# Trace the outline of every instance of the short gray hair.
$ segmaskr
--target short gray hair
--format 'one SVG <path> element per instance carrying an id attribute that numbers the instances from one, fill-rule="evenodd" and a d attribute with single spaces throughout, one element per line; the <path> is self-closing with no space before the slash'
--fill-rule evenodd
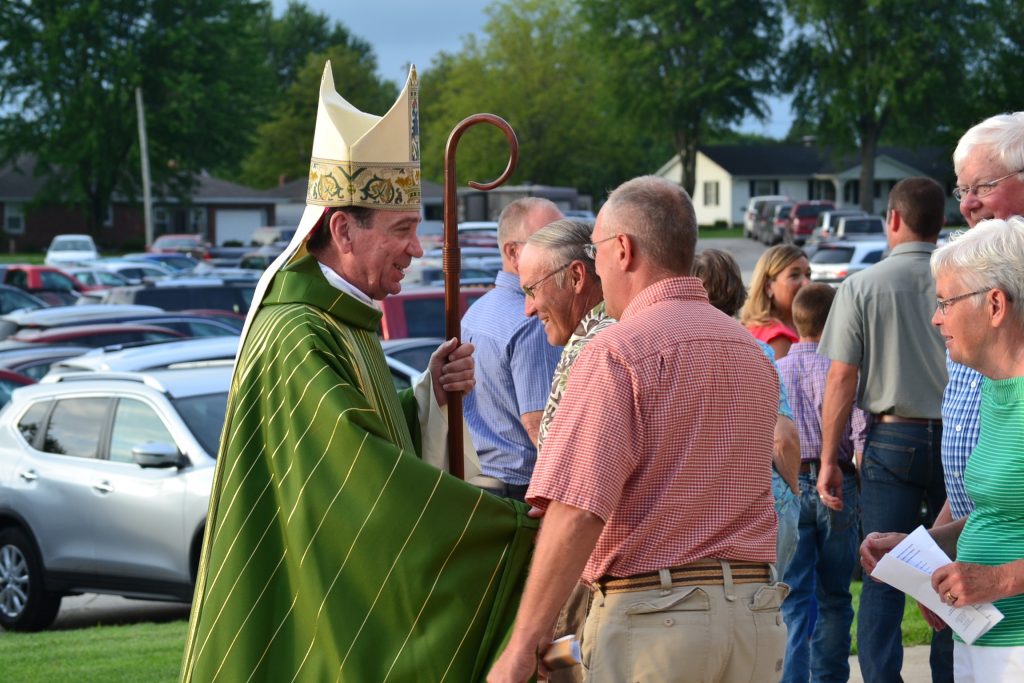
<path id="1" fill-rule="evenodd" d="M 520 239 L 523 231 L 523 225 L 527 216 L 532 210 L 542 207 L 549 207 L 558 211 L 558 206 L 546 198 L 536 197 L 526 197 L 515 200 L 504 207 L 498 219 L 498 241 L 500 246 L 510 241 L 516 241 Z"/>
<path id="2" fill-rule="evenodd" d="M 691 199 L 681 186 L 664 178 L 649 175 L 635 178 L 622 184 L 609 195 L 605 208 L 613 213 L 623 232 L 636 236 L 640 244 L 640 250 L 657 266 L 675 275 L 689 275 L 692 269 L 697 239 L 697 221 Z"/>
<path id="3" fill-rule="evenodd" d="M 977 147 L 986 147 L 991 148 L 993 160 L 1001 165 L 1006 171 L 1013 172 L 1024 168 L 1024 111 L 995 115 L 973 126 L 961 137 L 953 154 L 954 168 L 958 175 L 971 152 Z"/>
<path id="4" fill-rule="evenodd" d="M 570 219 L 561 219 L 545 226 L 536 232 L 527 240 L 527 244 L 543 249 L 548 256 L 550 268 L 556 268 L 576 260 L 580 260 L 590 275 L 597 278 L 594 262 L 585 252 L 586 245 L 592 241 L 593 223 Z M 559 286 L 561 286 L 561 278 L 556 276 Z"/>
<path id="5" fill-rule="evenodd" d="M 994 219 L 981 221 L 973 229 L 953 235 L 948 242 L 934 251 L 931 257 L 931 268 L 933 276 L 955 273 L 969 289 L 997 288 L 1005 292 L 1018 316 L 1024 321 L 1024 217 L 1014 216 L 1006 220 Z"/>

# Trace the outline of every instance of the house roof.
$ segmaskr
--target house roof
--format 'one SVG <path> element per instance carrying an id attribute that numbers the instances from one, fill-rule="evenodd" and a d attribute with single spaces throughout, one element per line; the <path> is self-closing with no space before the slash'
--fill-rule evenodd
<path id="1" fill-rule="evenodd" d="M 196 178 L 197 184 L 192 199 L 193 203 L 268 203 L 280 196 L 279 192 L 264 192 L 212 176 L 203 172 Z M 35 176 L 36 159 L 30 155 L 23 155 L 6 164 L 0 165 L 0 200 L 27 202 L 34 198 L 44 185 L 45 178 Z M 162 203 L 175 200 L 157 199 Z"/>
<path id="2" fill-rule="evenodd" d="M 833 149 L 796 144 L 748 144 L 744 145 L 717 145 L 699 146 L 698 150 L 733 176 L 793 176 L 836 175 L 861 164 L 859 152 L 836 155 Z M 929 147 L 909 148 L 884 146 L 877 149 L 876 157 L 888 157 L 899 163 L 931 177 L 945 179 L 951 174 L 952 170 L 950 151 L 942 147 Z"/>

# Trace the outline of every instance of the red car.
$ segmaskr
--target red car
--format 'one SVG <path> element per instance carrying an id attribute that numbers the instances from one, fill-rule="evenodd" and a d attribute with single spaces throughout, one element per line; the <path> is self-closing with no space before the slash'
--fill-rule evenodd
<path id="1" fill-rule="evenodd" d="M 835 209 L 834 202 L 827 200 L 812 200 L 798 202 L 794 204 L 790 212 L 790 219 L 785 232 L 784 241 L 790 244 L 803 245 L 810 237 L 816 225 L 818 217 L 823 211 Z"/>
<path id="2" fill-rule="evenodd" d="M 154 325 L 138 325 L 127 323 L 108 324 L 78 325 L 44 329 L 27 328 L 18 332 L 3 343 L 11 348 L 24 344 L 66 345 L 71 344 L 93 347 L 144 342 L 169 341 L 187 338 L 183 333 Z"/>
<path id="3" fill-rule="evenodd" d="M 389 296 L 380 302 L 383 313 L 381 324 L 381 335 L 385 340 L 415 337 L 430 337 L 445 338 L 444 297 L 444 289 L 439 287 L 426 287 L 405 289 L 396 295 Z M 460 288 L 460 316 L 464 315 L 470 304 L 477 300 L 487 292 L 485 287 Z"/>
<path id="4" fill-rule="evenodd" d="M 156 238 L 152 245 L 146 248 L 148 252 L 157 253 L 178 253 L 190 255 L 195 259 L 211 259 L 210 244 L 204 240 L 202 236 L 197 234 L 165 234 Z"/>
<path id="5" fill-rule="evenodd" d="M 65 305 L 74 304 L 82 293 L 87 290 L 86 286 L 72 276 L 57 268 L 49 266 L 22 264 L 13 264 L 3 267 L 3 283 L 31 293 L 51 305 Z"/>

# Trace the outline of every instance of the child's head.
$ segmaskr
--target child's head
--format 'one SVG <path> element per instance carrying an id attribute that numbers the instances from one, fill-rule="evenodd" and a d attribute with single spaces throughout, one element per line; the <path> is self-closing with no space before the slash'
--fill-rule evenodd
<path id="1" fill-rule="evenodd" d="M 821 335 L 835 296 L 835 289 L 829 285 L 817 283 L 812 283 L 801 288 L 794 299 L 792 310 L 794 323 L 801 338 L 818 339 Z"/>
<path id="2" fill-rule="evenodd" d="M 701 279 L 708 294 L 710 303 L 716 308 L 733 318 L 746 299 L 746 292 L 739 266 L 733 257 L 727 252 L 709 247 L 696 256 L 693 268 L 693 275 Z"/>

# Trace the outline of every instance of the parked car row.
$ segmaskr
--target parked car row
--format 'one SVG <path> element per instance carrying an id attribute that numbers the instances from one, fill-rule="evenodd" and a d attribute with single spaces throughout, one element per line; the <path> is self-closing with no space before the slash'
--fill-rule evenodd
<path id="1" fill-rule="evenodd" d="M 198 339 L 116 351 L 98 351 L 60 362 L 41 383 L 13 391 L 11 404 L 0 414 L 0 626 L 8 630 L 33 631 L 47 628 L 54 621 L 64 595 L 93 591 L 155 600 L 190 601 L 194 589 L 218 444 L 223 426 L 237 340 Z M 421 374 L 441 339 L 428 338 L 384 342 L 388 362 L 397 388 L 409 387 Z"/>
<path id="2" fill-rule="evenodd" d="M 745 216 L 744 235 L 768 245 L 784 243 L 800 246 L 838 239 L 876 239 L 884 235 L 885 227 L 882 219 L 857 209 L 837 209 L 831 200 L 793 201 L 782 195 L 766 195 L 751 198 Z"/>

